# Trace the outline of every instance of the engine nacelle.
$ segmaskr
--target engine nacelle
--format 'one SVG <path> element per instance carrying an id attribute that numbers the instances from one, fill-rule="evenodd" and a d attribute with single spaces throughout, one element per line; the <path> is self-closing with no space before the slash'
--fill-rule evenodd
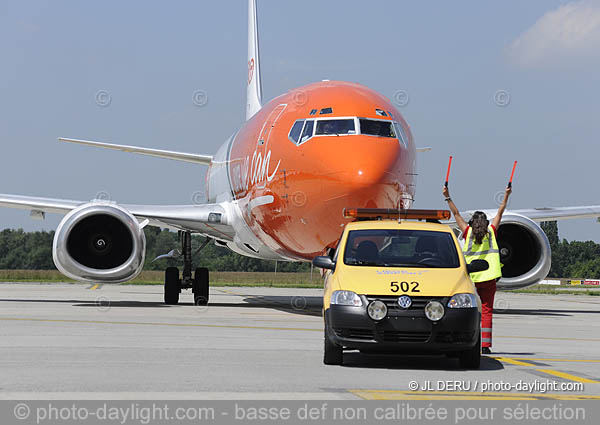
<path id="1" fill-rule="evenodd" d="M 526 287 L 534 284 L 545 278 L 549 273 L 551 265 L 551 249 L 547 236 L 538 224 L 524 216 L 507 212 L 503 216 L 501 224 L 498 230 L 498 242 L 500 250 L 501 262 L 505 265 L 502 269 L 502 277 L 498 282 L 498 287 L 505 289 L 516 289 Z"/>
<path id="2" fill-rule="evenodd" d="M 59 271 L 70 278 L 80 281 L 89 282 L 118 283 L 133 279 L 140 273 L 144 265 L 146 246 L 145 235 L 136 218 L 125 209 L 115 204 L 93 202 L 74 209 L 63 218 L 56 231 L 53 243 L 53 256 L 54 262 Z"/>

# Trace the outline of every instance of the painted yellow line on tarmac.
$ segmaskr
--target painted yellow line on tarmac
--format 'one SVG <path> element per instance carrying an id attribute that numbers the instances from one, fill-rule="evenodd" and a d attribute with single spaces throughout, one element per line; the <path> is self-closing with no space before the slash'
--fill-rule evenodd
<path id="1" fill-rule="evenodd" d="M 494 335 L 494 338 L 518 339 L 537 340 L 547 340 L 570 341 L 575 341 L 596 342 L 600 342 L 600 339 L 588 338 L 578 338 L 556 337 L 549 337 L 527 336 L 515 336 L 499 335 L 501 336 Z"/>
<path id="2" fill-rule="evenodd" d="M 226 293 L 231 295 L 242 296 L 243 296 L 243 295 L 230 291 L 231 290 L 222 289 L 218 288 L 220 289 L 216 289 L 220 292 Z"/>
<path id="3" fill-rule="evenodd" d="M 28 318 L 21 318 L 1 317 L 0 321 L 24 321 L 48 323 L 67 323 L 90 324 L 126 325 L 159 326 L 186 327 L 214 328 L 237 329 L 275 330 L 296 331 L 324 332 L 321 328 L 317 329 L 311 328 L 277 327 L 255 326 L 227 325 L 205 324 L 175 323 L 147 322 L 110 321 L 83 320 L 65 319 L 50 319 Z"/>
<path id="4" fill-rule="evenodd" d="M 505 357 L 495 357 L 495 356 L 491 358 L 493 358 L 501 362 L 519 366 L 536 366 L 533 364 L 529 363 L 519 360 L 511 358 Z"/>
<path id="5" fill-rule="evenodd" d="M 95 285 L 89 288 L 89 289 L 93 290 L 97 290 L 100 286 L 100 284 L 95 284 Z"/>
<path id="6" fill-rule="evenodd" d="M 600 400 L 600 395 L 569 395 L 550 393 L 527 393 L 475 392 L 421 391 L 377 390 L 348 390 L 353 394 L 366 400 Z"/>
<path id="7" fill-rule="evenodd" d="M 378 390 L 348 390 L 353 394 L 366 400 L 600 400 L 600 395 L 569 395 L 549 393 L 524 393 L 476 392 L 418 391 Z"/>
<path id="8" fill-rule="evenodd" d="M 600 381 L 596 381 L 591 379 L 581 377 L 567 373 L 559 371 L 548 369 L 536 369 L 537 371 L 559 377 L 565 379 L 577 382 L 586 383 L 600 383 Z"/>
<path id="9" fill-rule="evenodd" d="M 517 360 L 533 361 L 546 362 L 581 362 L 600 363 L 600 360 L 594 359 L 561 359 L 553 358 L 555 359 L 549 358 L 512 358 L 510 359 Z"/>
<path id="10" fill-rule="evenodd" d="M 558 377 L 568 380 L 576 382 L 587 383 L 600 383 L 600 381 L 596 381 L 591 379 L 581 377 L 564 372 L 559 371 L 550 369 L 536 369 L 536 371 L 544 373 Z M 523 361 L 523 359 L 510 358 L 506 357 L 492 357 L 501 362 L 519 366 L 535 367 L 537 365 Z M 588 360 L 586 361 L 593 362 L 597 362 L 597 360 Z M 535 359 L 524 359 L 526 360 L 535 361 Z M 586 360 L 578 360 L 584 363 Z M 564 359 L 561 361 L 568 361 L 568 359 Z M 537 359 L 539 361 L 543 359 Z M 549 359 L 544 359 L 547 361 Z"/>

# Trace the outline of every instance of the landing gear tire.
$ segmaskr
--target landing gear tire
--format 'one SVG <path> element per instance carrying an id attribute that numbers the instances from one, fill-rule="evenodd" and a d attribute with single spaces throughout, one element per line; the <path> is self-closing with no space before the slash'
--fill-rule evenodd
<path id="1" fill-rule="evenodd" d="M 179 270 L 174 267 L 168 267 L 165 272 L 164 297 L 165 304 L 170 305 L 177 305 L 179 301 L 179 295 L 181 290 L 180 285 Z"/>
<path id="2" fill-rule="evenodd" d="M 460 353 L 459 360 L 460 367 L 464 369 L 472 369 L 476 370 L 480 368 L 481 356 L 481 333 L 479 330 L 479 337 L 477 342 L 474 347 L 469 350 Z"/>
<path id="3" fill-rule="evenodd" d="M 324 340 L 324 354 L 323 361 L 325 365 L 343 365 L 343 347 L 336 344 L 331 341 L 328 335 L 328 327 L 325 323 Z"/>
<path id="4" fill-rule="evenodd" d="M 195 270 L 194 279 L 192 285 L 192 289 L 194 300 L 194 304 L 200 306 L 204 306 L 208 304 L 209 298 L 209 272 L 207 268 L 198 268 Z"/>

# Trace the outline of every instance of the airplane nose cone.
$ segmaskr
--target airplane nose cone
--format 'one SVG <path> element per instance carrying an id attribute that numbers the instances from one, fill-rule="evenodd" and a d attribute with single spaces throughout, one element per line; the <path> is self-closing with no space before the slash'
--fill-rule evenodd
<path id="1" fill-rule="evenodd" d="M 414 151 L 404 149 L 397 139 L 354 135 L 336 137 L 332 136 L 315 138 L 302 146 L 298 159 L 305 161 L 307 172 L 283 173 L 282 186 L 282 211 L 289 211 L 288 215 L 282 218 L 286 230 L 277 236 L 283 238 L 300 252 L 307 252 L 313 256 L 323 252 L 324 247 L 333 247 L 338 239 L 344 226 L 351 220 L 343 217 L 344 208 L 395 208 L 408 207 L 407 200 L 412 198 Z"/>
<path id="2" fill-rule="evenodd" d="M 344 185 L 349 189 L 361 189 L 365 187 L 379 184 L 385 181 L 390 176 L 387 167 L 379 165 L 361 165 L 359 164 L 355 170 L 344 172 Z"/>
<path id="3" fill-rule="evenodd" d="M 352 141 L 348 140 L 344 150 L 332 154 L 328 162 L 331 172 L 322 176 L 322 194 L 323 206 L 336 218 L 340 217 L 344 208 L 394 208 L 409 207 L 405 200 L 407 191 L 412 192 L 412 176 L 407 173 L 412 165 L 412 160 L 400 146 L 398 140 L 364 136 Z"/>
<path id="4" fill-rule="evenodd" d="M 331 174 L 341 187 L 350 192 L 382 184 L 396 183 L 400 177 L 401 157 L 401 151 L 397 139 L 386 140 L 382 138 L 365 137 L 362 143 L 355 143 L 351 149 L 341 153 L 334 160 L 338 171 Z"/>

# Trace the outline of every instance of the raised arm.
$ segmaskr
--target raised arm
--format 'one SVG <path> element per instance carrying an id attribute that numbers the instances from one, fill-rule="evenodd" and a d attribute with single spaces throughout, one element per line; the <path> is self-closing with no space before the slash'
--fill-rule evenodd
<path id="1" fill-rule="evenodd" d="M 502 216 L 506 208 L 508 200 L 509 197 L 512 192 L 512 188 L 508 186 L 507 186 L 505 190 L 504 198 L 499 207 L 497 213 L 492 222 L 492 224 L 496 230 L 499 226 L 502 218 Z"/>
<path id="2" fill-rule="evenodd" d="M 462 217 L 456 206 L 450 197 L 449 191 L 448 187 L 444 186 L 443 189 L 443 195 L 445 199 L 448 204 L 450 210 L 454 216 L 457 224 L 462 232 L 464 232 L 468 226 L 468 225 Z"/>

